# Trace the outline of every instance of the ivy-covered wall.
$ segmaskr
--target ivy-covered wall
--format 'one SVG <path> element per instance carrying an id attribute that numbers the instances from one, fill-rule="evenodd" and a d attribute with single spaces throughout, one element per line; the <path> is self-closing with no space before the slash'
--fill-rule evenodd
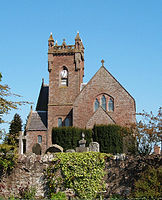
<path id="1" fill-rule="evenodd" d="M 19 189 L 27 186 L 36 188 L 36 196 L 41 198 L 42 200 L 44 196 L 46 196 L 49 190 L 50 184 L 48 188 L 47 185 L 48 179 L 46 176 L 47 168 L 51 173 L 50 169 L 55 171 L 54 176 L 56 175 L 61 180 L 65 181 L 65 186 L 69 187 L 72 182 L 76 184 L 75 188 L 79 188 L 74 193 L 78 195 L 80 187 L 83 187 L 84 180 L 89 176 L 89 182 L 87 181 L 88 185 L 92 180 L 92 188 L 89 189 L 93 195 L 93 188 L 95 183 L 93 180 L 97 177 L 96 186 L 99 182 L 104 184 L 101 192 L 107 200 L 112 195 L 124 196 L 127 197 L 131 194 L 136 196 L 136 193 L 132 193 L 134 186 L 136 181 L 140 180 L 144 171 L 148 169 L 153 168 L 158 169 L 161 165 L 162 160 L 162 156 L 158 155 L 153 155 L 141 157 L 139 156 L 126 156 L 124 160 L 117 160 L 112 157 L 104 156 L 100 155 L 100 153 L 95 153 L 90 155 L 87 153 L 67 153 L 69 154 L 62 153 L 53 155 L 51 154 L 41 156 L 37 156 L 34 154 L 26 156 L 27 155 L 23 155 L 19 157 L 17 164 L 10 175 L 1 177 L 0 188 L 0 196 L 4 196 L 9 197 L 13 194 L 14 196 L 18 196 Z M 57 192 L 65 188 L 58 184 Z M 102 171 L 104 168 L 104 177 L 101 182 L 100 181 L 102 177 Z M 154 179 L 152 183 L 159 183 L 158 179 Z M 98 169 L 100 174 L 96 174 Z M 82 188 L 85 192 L 86 187 Z M 141 182 L 137 182 L 137 187 L 139 184 Z M 74 168 L 79 169 L 77 172 Z M 60 170 L 56 170 L 57 166 Z M 93 171 L 91 178 L 91 171 Z M 154 176 L 150 176 L 156 178 L 154 173 Z M 106 163 L 103 165 L 103 161 Z M 78 182 L 80 184 L 77 186 Z M 69 177 L 70 179 L 68 183 Z M 152 180 L 152 178 L 148 180 Z"/>

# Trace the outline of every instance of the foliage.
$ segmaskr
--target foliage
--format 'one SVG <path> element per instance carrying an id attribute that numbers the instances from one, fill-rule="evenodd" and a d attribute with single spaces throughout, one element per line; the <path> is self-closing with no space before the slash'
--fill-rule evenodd
<path id="1" fill-rule="evenodd" d="M 36 191 L 35 187 L 29 187 L 29 183 L 24 187 L 20 187 L 19 190 L 19 194 L 21 198 L 22 199 L 26 200 L 31 199 L 35 199 Z"/>
<path id="2" fill-rule="evenodd" d="M 46 177 L 47 175 L 47 183 L 49 195 L 49 198 L 51 198 L 52 194 L 58 192 L 55 190 L 59 189 L 63 191 L 68 188 L 72 189 L 75 193 L 76 197 L 80 199 L 94 199 L 96 198 L 98 193 L 103 191 L 104 189 L 104 182 L 103 180 L 105 164 L 104 157 L 109 156 L 106 154 L 99 153 L 93 152 L 86 152 L 82 153 L 57 153 L 53 163 L 49 168 L 48 166 Z"/>
<path id="3" fill-rule="evenodd" d="M 135 130 L 134 132 L 136 137 L 138 146 L 138 150 L 141 155 L 146 155 L 150 154 L 153 149 L 153 146 L 159 142 L 162 136 L 162 108 L 160 107 L 158 111 L 157 115 L 153 115 L 153 113 L 152 112 L 148 113 L 144 111 L 142 112 L 144 113 L 138 113 L 138 115 L 142 116 L 142 120 L 137 123 L 134 128 Z"/>
<path id="4" fill-rule="evenodd" d="M 127 129 L 117 125 L 95 125 L 93 129 L 93 140 L 99 143 L 100 145 L 100 150 L 101 152 L 117 154 L 115 153 L 122 153 L 123 151 L 123 136 L 127 135 L 128 134 L 128 130 Z"/>
<path id="5" fill-rule="evenodd" d="M 113 194 L 110 199 L 111 200 L 123 200 L 126 199 L 120 196 L 122 195 L 118 194 Z"/>
<path id="6" fill-rule="evenodd" d="M 11 92 L 9 86 L 5 84 L 5 85 L 0 84 L 0 124 L 3 123 L 4 123 L 3 116 L 4 114 L 8 114 L 11 109 L 16 109 L 19 107 L 17 106 L 23 105 L 27 103 L 29 104 L 29 102 L 21 101 L 14 101 L 10 100 L 11 98 L 16 97 L 20 97 L 20 95 L 15 94 Z M 2 137 L 3 131 L 4 130 L 0 129 L 0 140 Z M 2 79 L 2 74 L 0 72 L 0 83 Z"/>
<path id="7" fill-rule="evenodd" d="M 14 117 L 10 125 L 9 132 L 10 133 L 6 136 L 5 140 L 5 144 L 6 143 L 10 145 L 14 145 L 18 146 L 18 141 L 19 131 L 23 130 L 22 129 L 22 121 L 20 115 L 17 114 L 17 112 L 14 116 Z"/>
<path id="8" fill-rule="evenodd" d="M 162 168 L 159 168 L 157 169 L 149 167 L 147 170 L 145 170 L 141 176 L 141 178 L 135 182 L 135 190 L 133 196 L 137 198 L 147 197 L 145 198 L 149 199 L 155 199 L 162 196 L 162 187 L 161 189 L 162 181 Z"/>
<path id="9" fill-rule="evenodd" d="M 67 200 L 66 194 L 63 192 L 59 192 L 57 193 L 52 193 L 51 198 L 51 200 Z"/>
<path id="10" fill-rule="evenodd" d="M 4 144 L 0 144 L 0 175 L 7 173 L 11 173 L 10 172 L 14 167 L 16 163 L 17 159 L 17 157 L 16 153 L 17 149 L 16 150 L 15 146 Z"/>
<path id="11" fill-rule="evenodd" d="M 66 151 L 68 149 L 75 149 L 78 145 L 78 141 L 82 138 L 81 135 L 83 131 L 85 135 L 85 140 L 87 141 L 86 145 L 90 145 L 89 144 L 91 141 L 92 135 L 92 131 L 89 129 L 83 129 L 72 127 L 62 127 L 58 128 L 53 128 L 52 133 L 52 142 L 53 144 L 57 144 L 61 146 Z"/>

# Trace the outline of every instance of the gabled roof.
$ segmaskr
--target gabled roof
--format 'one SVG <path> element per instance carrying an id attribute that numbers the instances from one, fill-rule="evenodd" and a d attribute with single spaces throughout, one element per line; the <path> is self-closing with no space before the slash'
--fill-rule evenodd
<path id="1" fill-rule="evenodd" d="M 93 114 L 89 120 L 86 125 L 86 128 L 92 128 L 94 124 L 115 124 L 115 122 L 112 118 L 108 113 L 109 112 L 106 112 L 100 105 L 99 107 Z M 98 117 L 99 116 L 101 117 Z"/>
<path id="2" fill-rule="evenodd" d="M 102 65 L 92 78 L 90 80 L 84 87 L 81 91 L 76 98 L 77 101 L 78 96 L 86 89 L 93 80 L 99 73 L 101 70 L 105 70 L 107 74 L 108 73 L 121 87 L 122 88 L 123 88 L 128 95 L 133 99 L 134 103 L 134 106 L 136 109 L 135 100 L 125 88 L 121 85 L 109 71 Z"/>
<path id="3" fill-rule="evenodd" d="M 48 100 L 49 90 L 49 86 L 44 84 L 44 82 L 43 80 L 39 95 L 36 108 L 36 111 L 47 111 L 48 109 Z"/>
<path id="4" fill-rule="evenodd" d="M 27 131 L 46 131 L 47 129 L 47 112 L 45 111 L 31 111 L 29 117 L 27 124 Z"/>

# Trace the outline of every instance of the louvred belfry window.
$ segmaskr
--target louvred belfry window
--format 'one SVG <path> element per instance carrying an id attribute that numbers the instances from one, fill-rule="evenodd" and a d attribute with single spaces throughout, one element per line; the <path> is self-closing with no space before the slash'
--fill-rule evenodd
<path id="1" fill-rule="evenodd" d="M 64 66 L 61 72 L 60 71 L 61 82 L 61 86 L 68 86 L 68 71 L 66 67 Z"/>

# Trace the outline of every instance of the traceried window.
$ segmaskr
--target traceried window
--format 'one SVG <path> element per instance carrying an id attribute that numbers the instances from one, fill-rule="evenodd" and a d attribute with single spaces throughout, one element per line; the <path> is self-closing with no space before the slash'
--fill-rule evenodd
<path id="1" fill-rule="evenodd" d="M 62 118 L 58 118 L 58 127 L 62 127 Z"/>
<path id="2" fill-rule="evenodd" d="M 66 67 L 64 66 L 60 73 L 60 75 L 61 81 L 60 79 L 61 83 L 61 86 L 68 86 L 68 71 Z"/>
<path id="3" fill-rule="evenodd" d="M 101 99 L 101 104 L 102 108 L 106 111 L 106 99 L 104 95 L 103 95 Z"/>
<path id="4" fill-rule="evenodd" d="M 114 102 L 112 98 L 110 98 L 108 104 L 108 111 L 114 111 Z"/>
<path id="5" fill-rule="evenodd" d="M 42 136 L 40 135 L 38 135 L 38 143 L 41 144 L 42 142 Z"/>
<path id="6" fill-rule="evenodd" d="M 71 119 L 67 118 L 65 120 L 65 126 L 68 127 L 70 126 L 70 120 Z"/>
<path id="7" fill-rule="evenodd" d="M 99 107 L 99 102 L 97 98 L 96 98 L 94 106 L 94 111 L 96 111 Z"/>

